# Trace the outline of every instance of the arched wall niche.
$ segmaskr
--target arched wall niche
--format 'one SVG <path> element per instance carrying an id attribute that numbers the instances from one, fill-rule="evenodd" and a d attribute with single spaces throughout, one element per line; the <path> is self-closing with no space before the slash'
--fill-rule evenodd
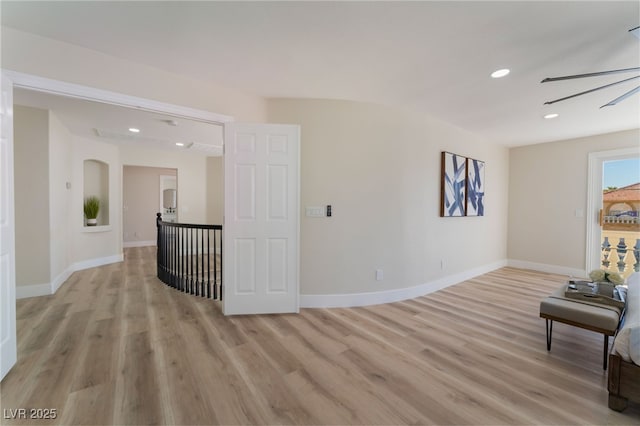
<path id="1" fill-rule="evenodd" d="M 106 226 L 110 224 L 109 211 L 109 165 L 102 161 L 95 159 L 84 159 L 83 174 L 84 187 L 83 190 L 83 203 L 90 197 L 98 197 L 100 204 L 97 220 L 97 226 Z M 85 222 L 84 226 L 87 226 L 87 220 L 85 216 Z"/>

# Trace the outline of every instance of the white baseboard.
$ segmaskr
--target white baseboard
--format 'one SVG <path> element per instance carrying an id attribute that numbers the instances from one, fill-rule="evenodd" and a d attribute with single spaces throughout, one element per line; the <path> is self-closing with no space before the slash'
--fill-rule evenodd
<path id="1" fill-rule="evenodd" d="M 50 287 L 51 293 L 49 294 L 55 294 L 62 284 L 73 274 L 74 270 L 72 268 L 73 265 L 69 267 L 55 278 L 51 283 L 51 289 Z"/>
<path id="2" fill-rule="evenodd" d="M 124 261 L 124 255 L 122 254 L 100 258 L 91 259 L 79 262 L 72 264 L 70 268 L 74 271 L 78 271 L 91 268 L 105 265 Z"/>
<path id="3" fill-rule="evenodd" d="M 506 266 L 522 269 L 528 269 L 543 272 L 576 277 L 579 278 L 584 278 L 588 276 L 588 272 L 585 270 L 568 267 L 525 261 L 521 260 L 509 259 Z"/>
<path id="4" fill-rule="evenodd" d="M 145 241 L 133 241 L 123 242 L 123 248 L 140 247 L 153 246 L 157 245 L 157 240 L 147 240 Z"/>
<path id="5" fill-rule="evenodd" d="M 300 308 L 328 308 L 364 306 L 395 302 L 414 298 L 425 295 L 450 286 L 503 267 L 507 265 L 507 260 L 502 260 L 476 268 L 440 278 L 436 280 L 413 287 L 375 292 L 348 294 L 312 294 L 300 295 Z"/>
<path id="6" fill-rule="evenodd" d="M 365 306 L 400 301 L 422 296 L 506 266 L 577 277 L 587 277 L 586 271 L 578 269 L 553 265 L 511 259 L 496 262 L 448 276 L 413 287 L 375 292 L 344 294 L 300 294 L 300 308 L 321 308 Z M 59 287 L 70 277 L 73 272 L 123 261 L 125 257 L 121 254 L 107 257 L 93 259 L 74 263 L 50 283 L 16 286 L 16 295 L 17 299 L 55 294 Z M 153 241 L 153 246 L 157 242 Z"/>
<path id="7" fill-rule="evenodd" d="M 51 290 L 51 283 L 45 283 L 43 284 L 21 285 L 16 285 L 16 299 L 20 299 L 34 297 L 43 296 L 53 294 Z"/>
<path id="8" fill-rule="evenodd" d="M 60 274 L 50 283 L 16 286 L 16 299 L 21 299 L 25 298 L 43 296 L 55 294 L 60 287 L 71 275 L 74 272 L 86 269 L 123 261 L 123 254 L 93 259 L 75 263 L 71 265 L 64 271 Z"/>

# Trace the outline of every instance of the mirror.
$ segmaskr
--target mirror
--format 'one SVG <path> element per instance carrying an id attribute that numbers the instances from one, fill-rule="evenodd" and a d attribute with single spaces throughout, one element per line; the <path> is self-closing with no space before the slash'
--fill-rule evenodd
<path id="1" fill-rule="evenodd" d="M 169 209 L 175 211 L 176 207 L 177 195 L 177 193 L 175 189 L 165 189 L 163 192 L 163 206 L 165 209 Z"/>
<path id="2" fill-rule="evenodd" d="M 161 211 L 163 220 L 169 222 L 177 222 L 177 180 L 175 175 L 160 175 L 160 211 Z"/>

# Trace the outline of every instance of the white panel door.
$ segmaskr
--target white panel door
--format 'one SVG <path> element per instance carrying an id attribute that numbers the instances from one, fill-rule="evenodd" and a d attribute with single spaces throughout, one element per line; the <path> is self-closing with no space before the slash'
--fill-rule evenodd
<path id="1" fill-rule="evenodd" d="M 13 112 L 12 83 L 3 73 L 1 84 L 1 109 L 0 146 L 0 381 L 17 361 L 16 323 L 15 270 L 15 230 L 14 226 L 13 143 Z"/>
<path id="2" fill-rule="evenodd" d="M 271 313 L 290 313 L 299 311 L 299 154 L 300 126 L 288 125 L 227 123 L 225 127 L 224 172 L 224 220 L 223 311 L 225 315 Z"/>

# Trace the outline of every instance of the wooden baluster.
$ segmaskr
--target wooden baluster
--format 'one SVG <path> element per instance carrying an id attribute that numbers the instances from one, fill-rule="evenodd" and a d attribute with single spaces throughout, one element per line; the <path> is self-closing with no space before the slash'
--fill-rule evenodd
<path id="1" fill-rule="evenodd" d="M 218 265 L 218 244 L 220 244 L 220 258 L 222 263 L 222 225 L 194 225 L 166 223 L 161 218 L 161 214 L 157 214 L 156 220 L 157 232 L 157 276 L 162 282 L 183 292 L 220 301 L 222 297 L 222 264 Z M 213 254 L 210 248 L 213 243 Z M 211 237 L 211 231 L 213 231 L 213 241 Z M 213 271 L 211 264 L 213 260 Z"/>
<path id="2" fill-rule="evenodd" d="M 161 213 L 157 213 L 156 219 L 157 235 L 157 253 L 156 257 L 157 263 L 157 276 L 160 280 L 161 278 L 161 227 L 160 223 Z"/>
<path id="3" fill-rule="evenodd" d="M 201 296 L 206 298 L 206 287 L 205 270 L 206 264 L 205 260 L 205 256 L 208 251 L 209 250 L 205 250 L 204 241 L 204 237 L 205 229 L 201 229 L 201 266 L 202 264 L 201 271 Z"/>
<path id="4" fill-rule="evenodd" d="M 170 249 L 169 247 L 170 253 L 170 265 L 169 269 L 170 273 L 170 286 L 177 289 L 177 279 L 176 268 L 177 258 L 178 252 L 176 248 L 176 240 L 177 230 L 174 226 L 170 228 L 171 236 L 169 243 Z"/>
<path id="5" fill-rule="evenodd" d="M 198 229 L 195 229 L 195 252 L 191 255 L 195 257 L 194 283 L 195 289 L 195 295 L 199 295 L 199 284 L 198 280 L 199 276 L 199 267 L 198 246 Z"/>
<path id="6" fill-rule="evenodd" d="M 167 228 L 163 224 L 162 229 L 163 238 L 162 251 L 162 263 L 163 277 L 163 281 L 166 282 L 167 280 L 167 271 L 166 267 L 167 259 Z"/>
<path id="7" fill-rule="evenodd" d="M 194 243 L 193 232 L 193 228 L 191 228 L 190 231 L 190 265 L 189 276 L 190 294 L 194 294 L 195 292 L 195 284 L 193 279 L 194 269 L 194 265 L 193 263 L 194 259 L 193 254 L 194 256 L 193 241 Z"/>
<path id="8" fill-rule="evenodd" d="M 185 259 L 184 255 L 185 249 L 185 229 L 181 227 L 180 232 L 180 238 L 181 242 L 180 247 L 180 265 L 179 270 L 181 291 L 184 292 L 186 291 L 185 270 Z"/>
<path id="9" fill-rule="evenodd" d="M 168 258 L 169 284 L 171 287 L 175 287 L 175 277 L 173 267 L 175 252 L 173 249 L 173 242 L 175 230 L 172 227 L 168 228 L 169 233 L 168 244 L 169 257 Z"/>
<path id="10" fill-rule="evenodd" d="M 177 252 L 175 248 L 175 239 L 176 229 L 171 226 L 170 231 L 171 235 L 169 243 L 170 249 L 170 279 L 171 287 L 175 288 L 177 284 L 176 283 L 175 264 Z"/>
<path id="11" fill-rule="evenodd" d="M 207 230 L 207 298 L 211 298 L 211 290 L 210 271 L 210 230 Z"/>
<path id="12" fill-rule="evenodd" d="M 177 289 L 179 288 L 179 276 L 177 267 L 179 259 L 180 254 L 178 244 L 178 236 L 179 228 L 173 226 L 173 236 L 172 245 L 174 253 L 173 257 L 172 272 L 172 277 L 173 287 Z"/>
<path id="13" fill-rule="evenodd" d="M 184 229 L 185 237 L 185 245 L 182 254 L 183 258 L 184 256 L 185 268 L 184 278 L 185 280 L 185 291 L 187 294 L 190 290 L 189 277 L 189 259 L 188 255 L 189 249 L 189 235 L 190 229 L 186 228 L 188 229 Z"/>
<path id="14" fill-rule="evenodd" d="M 172 247 L 172 264 L 171 268 L 172 274 L 172 287 L 178 289 L 178 283 L 179 277 L 177 273 L 177 264 L 179 253 L 177 245 L 177 240 L 178 228 L 172 226 L 172 239 L 171 243 Z"/>
<path id="15" fill-rule="evenodd" d="M 199 241 L 200 239 L 200 250 L 199 254 L 200 260 L 200 268 L 198 271 L 199 276 L 200 296 L 204 296 L 204 256 L 203 258 L 204 248 L 203 239 L 204 231 L 203 229 L 199 229 L 200 236 Z"/>
<path id="16" fill-rule="evenodd" d="M 169 227 L 165 227 L 165 263 L 164 265 L 167 283 L 171 286 L 171 272 L 170 268 L 171 262 L 171 252 L 170 248 L 171 236 L 172 229 Z"/>
<path id="17" fill-rule="evenodd" d="M 217 278 L 218 274 L 217 269 L 217 253 L 218 231 L 214 230 L 214 235 L 213 258 L 213 265 L 214 263 L 213 269 L 214 273 L 213 274 L 213 298 L 216 299 L 218 298 L 217 283 Z"/>

